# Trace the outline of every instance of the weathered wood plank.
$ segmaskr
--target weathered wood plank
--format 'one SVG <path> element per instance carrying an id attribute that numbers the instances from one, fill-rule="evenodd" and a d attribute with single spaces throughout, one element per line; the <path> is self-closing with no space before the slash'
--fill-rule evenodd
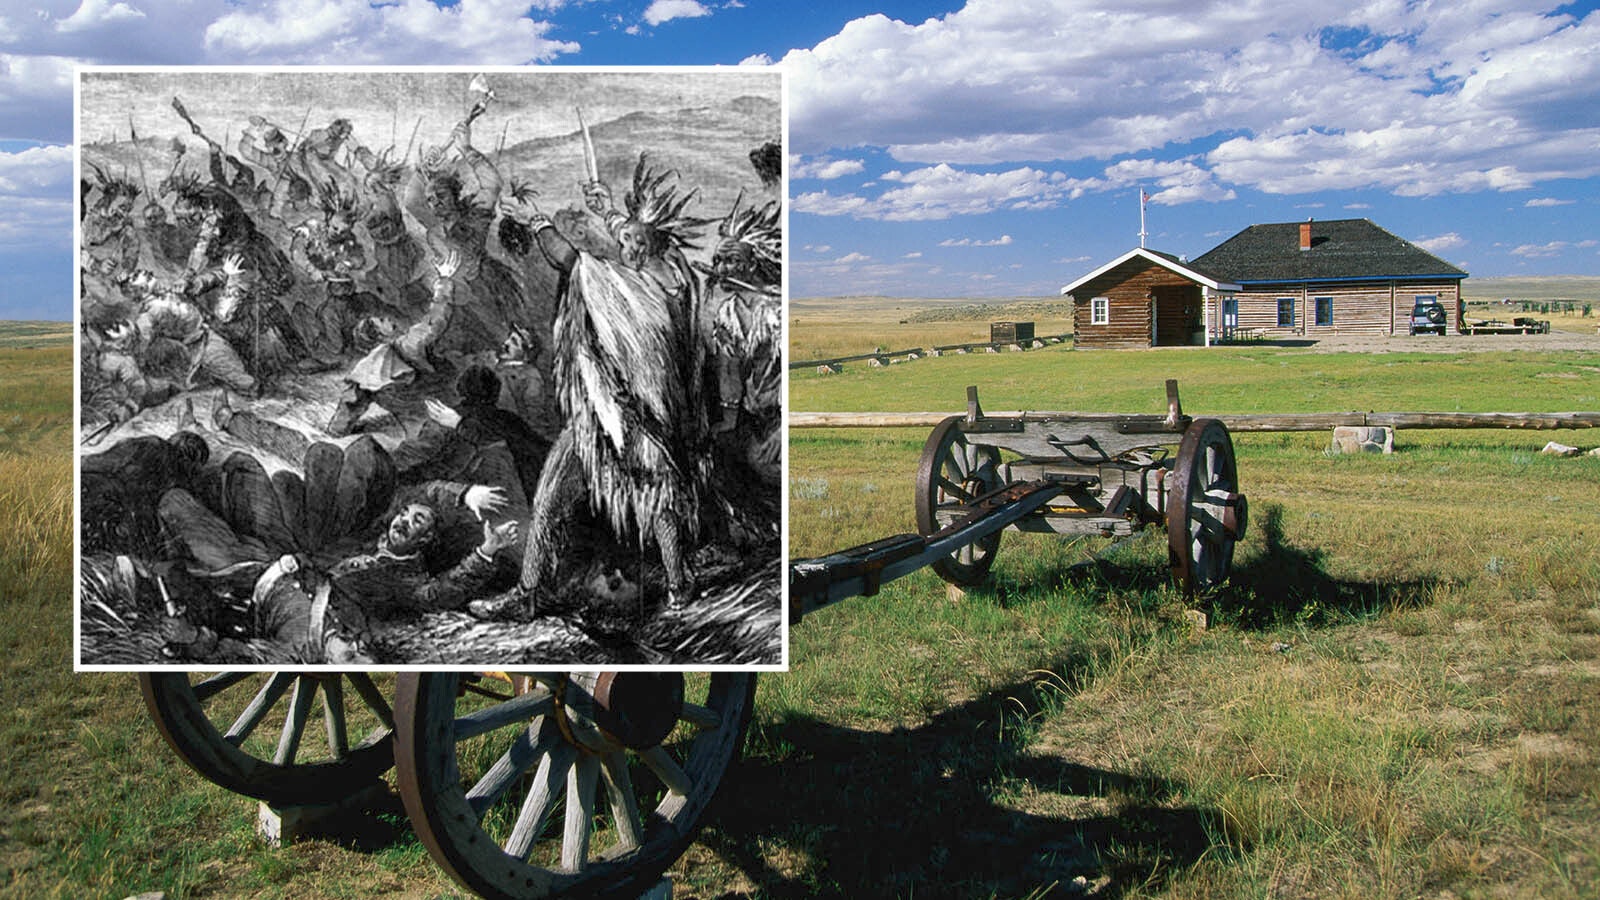
<path id="1" fill-rule="evenodd" d="M 1330 430 L 1336 426 L 1386 426 L 1398 429 L 1514 429 L 1537 430 L 1600 428 L 1600 412 L 1575 411 L 1542 413 L 1502 412 L 1468 413 L 1417 412 L 1367 413 L 1244 414 L 1209 416 L 1220 420 L 1233 432 L 1285 432 Z M 957 412 L 790 412 L 788 422 L 790 429 L 825 428 L 894 427 L 930 428 Z M 1127 418 L 1116 414 L 1034 411 L 987 412 L 986 418 L 1020 418 L 1024 423 L 1068 419 L 1086 423 L 1109 422 Z"/>

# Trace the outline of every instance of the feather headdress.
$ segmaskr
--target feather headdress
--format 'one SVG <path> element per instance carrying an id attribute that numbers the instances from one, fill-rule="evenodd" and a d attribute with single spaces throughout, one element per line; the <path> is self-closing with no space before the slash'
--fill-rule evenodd
<path id="1" fill-rule="evenodd" d="M 693 232 L 707 225 L 713 220 L 684 215 L 683 210 L 697 196 L 698 188 L 692 189 L 680 195 L 677 184 L 668 183 L 677 178 L 676 170 L 655 170 L 648 165 L 646 154 L 641 154 L 633 175 L 632 188 L 623 198 L 629 219 L 646 225 L 653 229 L 672 245 L 680 249 L 692 249 L 697 246 L 691 241 L 699 236 Z"/>

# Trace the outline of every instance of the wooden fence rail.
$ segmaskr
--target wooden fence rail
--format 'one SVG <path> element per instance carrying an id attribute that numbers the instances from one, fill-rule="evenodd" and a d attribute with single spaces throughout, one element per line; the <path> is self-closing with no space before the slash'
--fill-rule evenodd
<path id="1" fill-rule="evenodd" d="M 791 361 L 787 365 L 788 369 L 823 368 L 835 369 L 844 363 L 866 360 L 876 360 L 882 365 L 897 357 L 917 358 L 953 352 L 958 353 L 981 348 L 992 348 L 996 350 L 1014 345 L 1059 344 L 1074 337 L 1073 332 L 1054 335 L 1040 335 L 1025 341 L 984 341 L 961 344 L 936 345 L 931 348 L 911 348 L 894 351 L 876 352 L 833 358 Z"/>
<path id="2" fill-rule="evenodd" d="M 795 369 L 815 367 L 835 367 L 846 362 L 870 360 L 886 361 L 893 357 L 926 355 L 926 351 L 921 348 L 908 348 L 895 351 L 875 352 L 844 357 L 799 361 L 791 361 L 788 365 L 788 369 Z"/>
<path id="3" fill-rule="evenodd" d="M 1343 413 L 1218 415 L 1218 419 L 1232 432 L 1304 432 L 1330 430 L 1337 426 L 1386 426 L 1396 429 L 1519 429 L 1538 430 L 1600 428 L 1600 412 L 1509 413 L 1505 412 L 1472 413 L 1408 412 L 1381 413 L 1351 412 Z M 791 412 L 788 417 L 789 428 L 920 427 L 931 428 L 956 412 Z M 1119 419 L 1117 414 L 1031 411 L 985 412 L 988 417 L 1021 417 L 1025 422 L 1065 418 L 1087 421 Z"/>

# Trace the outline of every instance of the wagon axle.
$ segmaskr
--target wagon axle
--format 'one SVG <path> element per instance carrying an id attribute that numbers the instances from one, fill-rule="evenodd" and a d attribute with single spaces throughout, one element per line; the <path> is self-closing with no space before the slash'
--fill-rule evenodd
<path id="1" fill-rule="evenodd" d="M 561 672 L 503 673 L 404 672 L 382 688 L 367 673 L 244 673 L 192 678 L 184 673 L 144 673 L 139 677 L 148 709 L 169 744 L 200 773 L 227 789 L 277 805 L 332 803 L 376 782 L 391 765 L 411 823 L 436 862 L 460 883 L 483 896 L 500 898 L 639 897 L 687 849 L 723 776 L 739 755 L 753 706 L 755 675 L 744 673 Z M 916 534 L 899 535 L 813 559 L 790 561 L 790 619 L 847 597 L 875 594 L 883 584 L 927 566 L 955 585 L 970 586 L 987 577 L 1004 531 L 1120 535 L 1149 527 L 1166 527 L 1172 576 L 1189 593 L 1215 588 L 1229 577 L 1234 546 L 1248 527 L 1248 503 L 1239 488 L 1231 438 L 1221 422 L 1182 415 L 1175 382 L 1168 381 L 1166 416 L 1033 414 L 985 417 L 973 387 L 968 389 L 968 413 L 943 420 L 927 439 L 916 476 Z M 281 720 L 276 738 L 264 733 Z M 312 718 L 320 696 L 321 722 Z"/>
<path id="2" fill-rule="evenodd" d="M 991 417 L 983 413 L 975 387 L 968 387 L 968 413 L 941 421 L 925 444 L 917 476 L 916 519 L 919 534 L 929 535 L 968 515 L 978 497 L 1014 484 L 1040 479 L 1060 485 L 1062 500 L 1011 518 L 1005 530 L 1075 535 L 1125 536 L 1145 527 L 1167 527 L 1172 575 L 1188 594 L 1213 588 L 1225 580 L 1231 567 L 1233 545 L 1245 535 L 1248 503 L 1239 491 L 1232 442 L 1224 425 L 1215 419 L 1194 419 L 1182 413 L 1176 381 L 1168 380 L 1166 416 L 1031 414 Z M 983 582 L 995 559 L 1000 540 L 999 529 L 931 565 L 950 584 L 967 587 Z"/>

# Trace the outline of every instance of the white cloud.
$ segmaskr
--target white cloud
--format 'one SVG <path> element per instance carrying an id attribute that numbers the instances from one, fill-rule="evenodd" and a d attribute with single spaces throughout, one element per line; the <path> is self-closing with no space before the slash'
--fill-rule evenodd
<path id="1" fill-rule="evenodd" d="M 71 203 L 74 150 L 71 146 L 45 145 L 10 153 L 0 151 L 0 247 L 30 247 L 49 246 L 64 249 L 70 245 L 72 237 Z"/>
<path id="2" fill-rule="evenodd" d="M 793 198 L 791 205 L 794 211 L 826 216 L 856 214 L 864 210 L 869 206 L 865 199 L 851 195 L 835 196 L 826 191 L 803 193 Z"/>
<path id="3" fill-rule="evenodd" d="M 822 215 L 850 215 L 857 218 L 896 221 L 942 220 L 952 216 L 980 214 L 1005 209 L 1034 209 L 1054 207 L 1064 199 L 1081 194 L 1085 183 L 1065 176 L 1028 167 L 993 173 L 970 172 L 942 164 L 904 172 L 898 170 L 885 173 L 880 180 L 898 184 L 871 199 L 853 195 L 833 195 L 826 191 L 805 193 L 794 199 L 794 211 Z"/>
<path id="4" fill-rule="evenodd" d="M 1529 258 L 1552 258 L 1560 256 L 1569 249 L 1590 249 L 1600 245 L 1600 241 L 1590 240 L 1575 242 L 1562 241 L 1558 240 L 1540 244 L 1525 244 L 1517 246 L 1510 251 L 1513 255 Z"/>
<path id="5" fill-rule="evenodd" d="M 41 196 L 64 186 L 70 188 L 73 166 L 74 149 L 69 145 L 43 145 L 9 153 L 0 151 L 0 188 L 8 197 L 25 196 Z"/>
<path id="6" fill-rule="evenodd" d="M 374 5 L 361 0 L 267 0 L 230 11 L 210 24 L 204 31 L 204 46 L 208 53 L 239 55 L 259 61 L 355 64 L 404 61 L 414 64 L 520 63 L 546 61 L 578 49 L 578 44 L 546 38 L 552 24 L 527 18 L 528 4 L 523 0 L 463 0 L 451 7 L 439 7 L 429 0 L 404 0 Z"/>
<path id="7" fill-rule="evenodd" d="M 919 251 L 912 251 L 905 254 L 903 258 L 910 259 L 919 259 L 923 257 L 923 253 Z"/>
<path id="8" fill-rule="evenodd" d="M 987 240 L 981 240 L 968 238 L 948 239 L 940 242 L 939 247 L 990 247 L 1010 245 L 1014 241 L 1010 234 L 1006 234 L 997 239 Z"/>
<path id="9" fill-rule="evenodd" d="M 856 252 L 852 252 L 833 261 L 839 264 L 849 264 L 870 261 L 872 257 Z"/>
<path id="10" fill-rule="evenodd" d="M 1463 236 L 1455 232 L 1450 232 L 1438 236 L 1412 241 L 1418 246 L 1428 251 L 1436 254 L 1463 246 L 1468 242 Z"/>
<path id="11" fill-rule="evenodd" d="M 1108 0 L 971 0 L 958 11 L 914 25 L 876 14 L 855 20 L 816 46 L 788 52 L 795 149 L 814 154 L 841 147 L 876 146 L 902 162 L 996 166 L 1117 158 L 1193 145 L 1195 166 L 1210 174 L 1167 187 L 1162 203 L 1226 199 L 1236 186 L 1281 194 L 1375 188 L 1406 196 L 1525 188 L 1548 180 L 1600 175 L 1600 127 L 1600 86 L 1600 12 L 1580 20 L 1507 0 L 1441 6 L 1376 0 L 1336 11 L 1313 3 L 1219 0 L 1130 6 Z"/>
<path id="12" fill-rule="evenodd" d="M 865 166 L 861 159 L 832 159 L 824 157 L 804 163 L 791 163 L 791 178 L 809 178 L 821 180 L 830 180 L 864 171 Z"/>
<path id="13" fill-rule="evenodd" d="M 108 2 L 108 0 L 84 0 L 72 15 L 56 22 L 55 29 L 59 32 L 68 33 L 85 31 L 106 25 L 125 25 L 128 21 L 145 18 L 144 12 L 123 2 Z"/>
<path id="14" fill-rule="evenodd" d="M 675 19 L 684 18 L 697 18 L 711 15 L 711 10 L 696 0 L 653 0 L 642 16 L 649 25 L 656 26 Z"/>
<path id="15" fill-rule="evenodd" d="M 1558 207 L 1559 206 L 1572 205 L 1576 201 L 1569 199 L 1547 198 L 1535 198 L 1525 202 L 1524 207 L 1529 208 Z"/>

